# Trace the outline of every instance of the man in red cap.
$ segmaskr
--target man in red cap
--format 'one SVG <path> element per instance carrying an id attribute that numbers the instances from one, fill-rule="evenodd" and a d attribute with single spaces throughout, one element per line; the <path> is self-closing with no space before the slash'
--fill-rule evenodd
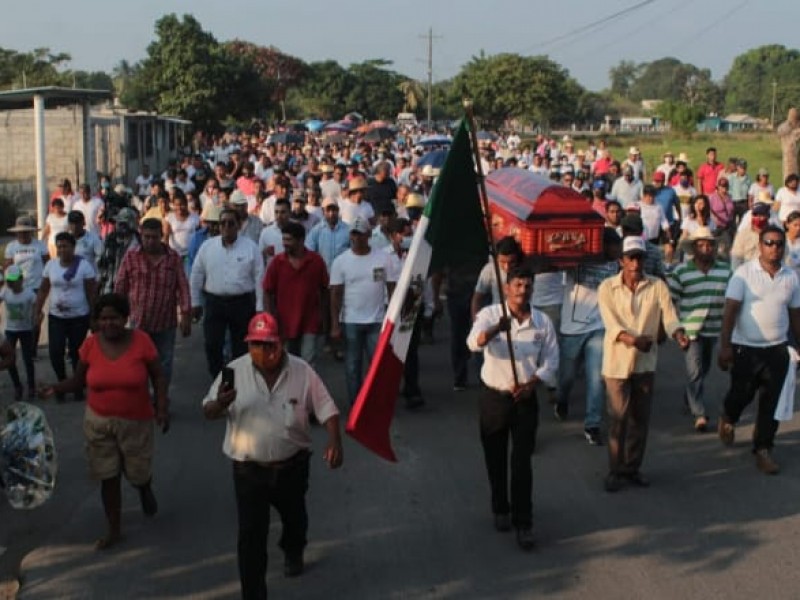
<path id="1" fill-rule="evenodd" d="M 270 505 L 274 506 L 282 519 L 283 529 L 279 544 L 285 553 L 284 573 L 288 578 L 301 575 L 304 568 L 303 552 L 306 542 L 308 519 L 305 502 L 312 442 L 308 417 L 311 412 L 329 433 L 322 459 L 333 469 L 342 465 L 342 452 L 338 409 L 318 375 L 306 362 L 285 352 L 275 318 L 267 313 L 258 313 L 250 321 L 246 338 L 248 353 L 232 361 L 216 378 L 203 402 L 204 415 L 209 419 L 227 418 L 223 452 L 232 460 L 238 519 L 238 561 L 243 598 L 266 598 L 267 540 L 270 524 Z"/>

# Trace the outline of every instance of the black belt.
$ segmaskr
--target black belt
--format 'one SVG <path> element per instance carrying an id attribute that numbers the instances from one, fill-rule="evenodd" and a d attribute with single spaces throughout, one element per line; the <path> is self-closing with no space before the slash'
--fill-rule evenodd
<path id="1" fill-rule="evenodd" d="M 231 302 L 243 300 L 248 300 L 252 298 L 256 291 L 252 291 L 237 295 L 219 295 L 204 291 L 205 294 L 211 298 L 223 302 Z"/>

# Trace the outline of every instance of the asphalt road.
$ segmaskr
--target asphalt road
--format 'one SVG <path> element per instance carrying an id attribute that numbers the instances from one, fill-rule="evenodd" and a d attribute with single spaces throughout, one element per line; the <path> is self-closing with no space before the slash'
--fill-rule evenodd
<path id="1" fill-rule="evenodd" d="M 308 505 L 310 524 L 306 574 L 294 580 L 282 577 L 283 556 L 276 544 L 281 526 L 275 514 L 270 537 L 269 590 L 277 598 L 603 598 L 796 598 L 800 587 L 800 558 L 796 541 L 800 528 L 800 459 L 797 421 L 782 425 L 775 454 L 784 471 L 774 478 L 756 471 L 748 445 L 753 413 L 749 410 L 732 449 L 722 447 L 715 434 L 697 435 L 682 410 L 681 389 L 684 378 L 681 355 L 673 343 L 662 348 L 649 446 L 643 470 L 653 482 L 650 489 L 628 489 L 610 496 L 601 489 L 607 463 L 604 449 L 589 446 L 582 437 L 582 386 L 575 390 L 570 421 L 557 423 L 548 404 L 542 402 L 539 441 L 534 461 L 534 513 L 537 548 L 528 554 L 518 550 L 512 533 L 496 533 L 492 526 L 488 489 L 477 431 L 476 390 L 453 394 L 444 324 L 439 322 L 437 344 L 422 347 L 422 382 L 428 406 L 411 414 L 399 404 L 392 435 L 400 463 L 386 463 L 347 438 L 343 469 L 329 472 L 320 456 L 325 433 L 317 427 Z M 178 343 L 172 431 L 157 440 L 154 484 L 161 510 L 153 520 L 142 516 L 135 491 L 126 487 L 123 503 L 124 543 L 104 553 L 93 550 L 93 540 L 103 532 L 104 522 L 98 487 L 88 480 L 82 449 L 80 404 L 44 404 L 57 440 L 61 471 L 55 496 L 47 505 L 30 512 L 13 511 L 0 499 L 0 575 L 14 574 L 20 560 L 21 598 L 188 598 L 217 599 L 238 597 L 235 508 L 230 466 L 221 452 L 224 422 L 205 422 L 199 405 L 208 384 L 200 332 Z M 343 365 L 326 358 L 319 370 L 337 399 L 344 398 Z M 716 370 L 708 387 L 714 404 L 723 396 L 728 380 Z M 7 376 L 2 375 L 4 400 L 10 396 Z"/>

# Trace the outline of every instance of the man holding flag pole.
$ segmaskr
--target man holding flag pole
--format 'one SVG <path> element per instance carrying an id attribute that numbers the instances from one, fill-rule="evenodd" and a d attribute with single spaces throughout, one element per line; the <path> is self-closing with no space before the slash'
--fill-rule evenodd
<path id="1" fill-rule="evenodd" d="M 490 229 L 489 205 L 479 158 L 475 157 L 477 146 L 471 103 L 465 101 L 468 117 L 461 122 L 445 162 L 426 205 L 388 307 L 375 353 L 366 378 L 350 413 L 346 430 L 354 438 L 381 457 L 391 461 L 397 461 L 391 442 L 389 431 L 415 321 L 421 306 L 424 282 L 429 273 L 473 261 L 484 261 L 491 247 L 498 286 L 502 281 Z M 553 327 L 544 316 L 526 306 L 514 313 L 516 327 L 534 335 L 540 351 L 533 370 L 527 369 L 531 363 L 527 349 L 520 362 L 514 357 L 519 345 L 512 341 L 512 322 L 508 316 L 509 307 L 502 301 L 493 307 L 508 326 L 505 333 L 505 359 L 509 361 L 505 369 L 512 379 L 510 385 L 502 385 L 503 402 L 513 398 L 505 417 L 517 412 L 517 400 L 523 401 L 526 411 L 526 431 L 530 431 L 533 415 L 538 422 L 538 412 L 529 410 L 536 405 L 533 383 L 546 378 L 557 369 L 558 355 Z M 530 512 L 531 478 L 530 455 L 524 448 L 512 465 L 512 484 L 515 490 L 511 508 L 518 531 L 517 541 L 525 550 L 533 546 Z M 531 278 L 517 276 L 514 281 L 516 299 L 520 287 L 530 295 Z M 506 529 L 509 518 L 507 513 L 496 520 L 496 525 Z M 489 468 L 491 481 L 498 470 L 494 460 Z M 501 342 L 496 333 L 491 343 L 493 352 Z M 531 452 L 535 438 L 525 437 Z M 507 418 L 506 433 L 514 425 Z M 525 379 L 520 380 L 518 371 L 521 367 Z M 498 508 L 502 509 L 501 498 L 498 494 Z"/>

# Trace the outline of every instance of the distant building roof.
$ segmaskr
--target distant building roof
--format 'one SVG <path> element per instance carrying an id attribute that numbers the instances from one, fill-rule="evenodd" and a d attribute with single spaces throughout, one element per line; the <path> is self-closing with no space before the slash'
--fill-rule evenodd
<path id="1" fill-rule="evenodd" d="M 68 88 L 53 86 L 42 87 L 3 91 L 0 92 L 0 109 L 18 109 L 32 107 L 34 96 L 40 95 L 44 97 L 47 107 L 63 106 L 77 104 L 81 104 L 85 102 L 95 103 L 113 99 L 113 92 L 106 90 L 96 90 Z"/>

